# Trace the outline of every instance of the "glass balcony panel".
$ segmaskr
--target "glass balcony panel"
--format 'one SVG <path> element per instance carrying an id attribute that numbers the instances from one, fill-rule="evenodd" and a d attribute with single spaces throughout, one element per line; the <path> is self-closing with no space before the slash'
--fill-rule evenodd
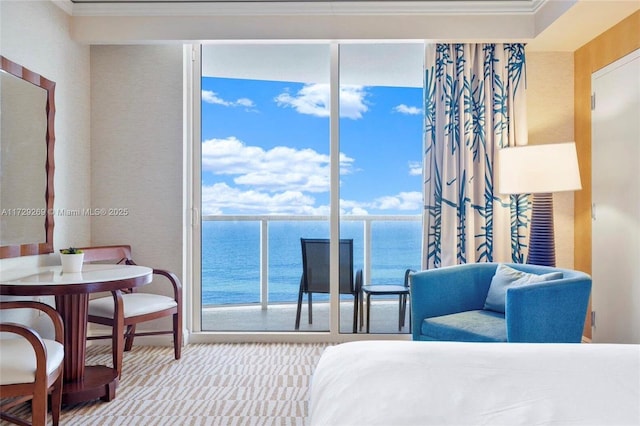
<path id="1" fill-rule="evenodd" d="M 202 225 L 202 305 L 204 310 L 212 306 L 239 304 L 260 303 L 260 286 L 255 284 L 260 282 L 260 222 L 254 221 L 204 221 Z"/>
<path id="2" fill-rule="evenodd" d="M 422 241 L 420 221 L 387 221 L 381 220 L 371 222 L 371 274 L 366 283 L 373 284 L 402 284 L 406 269 L 420 270 L 421 260 L 421 247 Z"/>
<path id="3" fill-rule="evenodd" d="M 286 220 L 277 216 L 251 216 L 241 220 L 236 217 L 211 216 L 203 218 L 202 261 L 202 331 L 293 331 L 295 322 L 298 293 L 302 268 L 300 238 L 328 238 L 328 223 L 325 218 L 297 217 Z M 354 240 L 354 269 L 370 270 L 372 283 L 401 283 L 406 267 L 418 269 L 420 261 L 421 221 L 419 216 L 399 216 L 379 217 L 347 217 L 341 224 L 341 237 Z M 398 333 L 398 302 L 396 298 L 376 299 L 372 302 L 371 333 Z M 300 331 L 327 331 L 329 326 L 329 295 L 313 294 L 313 324 L 307 322 L 307 298 L 303 298 Z M 340 299 L 340 332 L 352 333 L 353 297 L 344 294 Z M 371 247 L 370 265 L 366 262 L 365 249 Z M 261 238 L 262 228 L 266 227 L 267 240 Z M 358 317 L 359 333 L 364 330 Z M 268 259 L 267 265 L 261 264 L 261 259 Z M 266 269 L 267 280 L 260 273 Z M 401 331 L 408 334 L 408 326 Z M 266 300 L 260 297 L 266 293 Z"/>

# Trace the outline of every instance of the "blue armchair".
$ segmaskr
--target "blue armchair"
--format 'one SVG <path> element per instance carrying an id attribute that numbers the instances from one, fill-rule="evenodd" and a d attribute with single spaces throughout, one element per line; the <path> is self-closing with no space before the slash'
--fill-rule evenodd
<path id="1" fill-rule="evenodd" d="M 500 342 L 554 342 L 577 343 L 581 341 L 591 287 L 591 277 L 580 271 L 524 264 L 471 263 L 418 272 L 411 276 L 410 283 L 413 340 Z M 516 278 L 514 283 L 504 282 L 504 273 Z"/>

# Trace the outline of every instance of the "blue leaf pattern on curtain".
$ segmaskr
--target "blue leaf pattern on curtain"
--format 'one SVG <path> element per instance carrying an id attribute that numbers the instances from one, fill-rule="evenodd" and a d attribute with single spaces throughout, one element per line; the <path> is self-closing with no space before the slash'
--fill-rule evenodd
<path id="1" fill-rule="evenodd" d="M 502 196 L 496 192 L 493 176 L 495 151 L 503 147 L 527 144 L 526 113 L 526 63 L 523 43 L 509 44 L 439 44 L 426 46 L 424 84 L 424 190 L 425 208 L 423 216 L 425 268 L 433 268 L 462 263 L 486 261 L 524 261 L 531 204 L 527 196 Z"/>

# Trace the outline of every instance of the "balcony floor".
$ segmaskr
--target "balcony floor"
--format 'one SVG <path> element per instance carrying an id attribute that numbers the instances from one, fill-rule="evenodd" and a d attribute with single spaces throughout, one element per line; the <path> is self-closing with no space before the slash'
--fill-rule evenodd
<path id="1" fill-rule="evenodd" d="M 269 304 L 265 311 L 258 305 L 225 306 L 207 307 L 203 308 L 202 317 L 202 331 L 243 331 L 288 332 L 294 331 L 297 303 Z M 370 332 L 381 334 L 398 333 L 398 299 L 388 300 L 372 298 L 371 303 L 371 321 Z M 313 331 L 328 331 L 329 323 L 329 302 L 313 302 L 313 324 L 308 324 L 306 298 L 303 302 L 300 325 L 300 331 L 306 332 Z M 352 333 L 353 302 L 341 302 L 340 315 L 340 332 L 347 333 Z M 405 324 L 400 333 L 409 333 L 409 303 L 407 309 Z M 360 333 L 366 333 L 366 328 L 364 324 Z M 366 323 L 366 311 L 363 319 Z"/>

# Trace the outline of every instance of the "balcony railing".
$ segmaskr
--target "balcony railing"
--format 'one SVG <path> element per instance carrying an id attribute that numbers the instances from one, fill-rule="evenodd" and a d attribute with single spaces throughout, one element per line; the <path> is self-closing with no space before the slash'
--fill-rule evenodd
<path id="1" fill-rule="evenodd" d="M 377 249 L 379 259 L 384 258 L 379 250 L 385 250 L 389 257 L 402 255 L 398 253 L 410 253 L 411 260 L 405 261 L 405 267 L 419 268 L 421 238 L 420 231 L 421 215 L 372 215 L 346 216 L 340 218 L 342 225 L 361 223 L 362 227 L 356 232 L 360 235 L 353 235 L 355 247 L 357 241 L 362 246 L 361 257 L 357 259 L 354 249 L 354 264 L 362 266 L 365 283 L 369 283 L 376 265 L 373 256 Z M 328 237 L 329 216 L 287 215 L 217 215 L 202 217 L 203 222 L 254 222 L 259 223 L 259 258 L 260 302 L 262 309 L 267 309 L 269 302 L 269 234 L 270 224 L 277 222 L 311 222 L 326 223 L 326 237 Z M 384 222 L 394 223 L 405 222 L 412 222 L 416 224 L 415 236 L 412 227 L 409 231 L 412 238 L 404 238 L 400 235 L 393 234 L 393 229 L 387 226 L 392 235 L 384 235 Z M 341 238 L 352 238 L 352 235 L 343 235 L 341 226 Z M 380 229 L 377 238 L 372 228 Z M 203 235 L 203 246 L 208 243 Z M 376 223 L 383 226 L 376 228 Z M 304 237 L 300 234 L 297 238 Z M 300 253 L 296 253 L 299 259 Z"/>

